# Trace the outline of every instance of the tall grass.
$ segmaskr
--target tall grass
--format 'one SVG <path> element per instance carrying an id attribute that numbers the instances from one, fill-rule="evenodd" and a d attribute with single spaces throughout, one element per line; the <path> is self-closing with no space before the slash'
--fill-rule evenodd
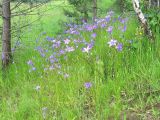
<path id="1" fill-rule="evenodd" d="M 11 64 L 5 80 L 0 82 L 0 90 L 2 91 L 0 94 L 0 118 L 4 120 L 8 119 L 11 120 L 32 119 L 30 120 L 43 119 L 56 119 L 60 120 L 85 119 L 93 120 L 114 119 L 126 118 L 128 111 L 136 112 L 139 118 L 144 118 L 147 113 L 146 107 L 158 102 L 160 98 L 155 91 L 159 91 L 160 63 L 158 35 L 157 36 L 156 45 L 150 43 L 150 42 L 139 27 L 136 19 L 132 16 L 128 18 L 127 29 L 124 33 L 118 27 L 123 25 L 116 19 L 118 18 L 113 15 L 112 22 L 108 23 L 106 27 L 102 28 L 98 28 L 90 32 L 85 30 L 80 32 L 80 35 L 61 34 L 60 38 L 51 33 L 58 28 L 51 26 L 52 22 L 56 22 L 60 19 L 53 21 L 47 17 L 42 19 L 41 30 L 36 26 L 36 28 L 33 26 L 30 32 L 25 33 L 22 43 L 14 53 L 14 63 Z M 57 56 L 59 61 L 52 64 L 48 61 L 45 60 L 60 49 L 58 48 L 52 49 L 53 43 L 49 40 L 61 41 L 61 50 L 67 46 L 63 43 L 66 38 L 71 40 L 69 46 L 79 47 L 75 51 L 69 52 L 65 55 Z M 109 47 L 108 43 L 111 39 L 115 39 L 124 44 L 122 51 L 118 51 L 115 47 Z M 92 43 L 92 38 L 94 41 L 94 46 L 88 53 L 83 52 L 82 49 L 87 47 L 88 43 Z M 154 119 L 159 117 L 157 110 L 153 108 L 151 113 Z M 40 52 L 36 51 L 37 46 L 40 46 L 46 56 L 42 57 Z M 111 35 L 106 31 L 110 25 L 114 27 Z M 28 60 L 33 60 L 33 65 L 27 65 Z M 75 45 L 73 40 L 79 40 L 82 42 Z M 92 32 L 97 34 L 96 38 L 91 37 Z M 29 70 L 34 66 L 37 70 L 29 72 Z M 55 69 L 48 69 L 54 64 Z M 86 87 L 86 83 L 90 83 L 91 86 Z M 37 36 L 41 31 L 44 34 Z M 27 42 L 31 40 L 33 42 Z M 49 50 L 46 52 L 43 50 Z"/>

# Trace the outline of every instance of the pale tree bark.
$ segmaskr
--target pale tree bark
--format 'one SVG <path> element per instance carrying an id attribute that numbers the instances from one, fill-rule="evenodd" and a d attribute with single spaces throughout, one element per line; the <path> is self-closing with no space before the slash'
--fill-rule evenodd
<path id="1" fill-rule="evenodd" d="M 149 27 L 149 26 L 145 17 L 141 10 L 139 3 L 139 0 L 132 0 L 133 6 L 134 9 L 138 17 L 138 18 L 140 21 L 144 30 L 145 34 L 149 36 L 152 42 L 154 39 L 153 34 Z"/>
<path id="2" fill-rule="evenodd" d="M 157 6 L 159 9 L 160 5 L 160 0 L 157 0 Z"/>
<path id="3" fill-rule="evenodd" d="M 93 0 L 93 22 L 95 22 L 95 20 L 97 17 L 97 0 Z"/>
<path id="4" fill-rule="evenodd" d="M 5 69 L 9 64 L 11 60 L 11 17 L 10 4 L 10 0 L 3 0 L 2 3 L 2 14 L 3 22 L 2 37 L 2 69 Z"/>
<path id="5" fill-rule="evenodd" d="M 151 0 L 149 0 L 149 8 L 151 8 Z"/>

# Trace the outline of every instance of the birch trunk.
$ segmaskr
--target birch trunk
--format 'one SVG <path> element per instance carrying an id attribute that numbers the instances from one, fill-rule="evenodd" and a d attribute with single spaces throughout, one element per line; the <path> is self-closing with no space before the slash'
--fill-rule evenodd
<path id="1" fill-rule="evenodd" d="M 10 0 L 3 0 L 2 3 L 2 9 L 3 25 L 2 40 L 2 69 L 4 69 L 8 66 L 10 61 L 11 61 L 11 19 L 10 4 Z"/>
<path id="2" fill-rule="evenodd" d="M 140 21 L 144 30 L 145 34 L 149 36 L 152 42 L 154 39 L 151 29 L 150 31 L 150 29 L 146 19 L 144 16 L 144 14 L 142 12 L 140 8 L 139 1 L 140 0 L 132 0 L 133 6 L 134 9 L 138 17 L 138 18 Z"/>
<path id="3" fill-rule="evenodd" d="M 149 0 L 149 8 L 151 8 L 151 0 Z"/>

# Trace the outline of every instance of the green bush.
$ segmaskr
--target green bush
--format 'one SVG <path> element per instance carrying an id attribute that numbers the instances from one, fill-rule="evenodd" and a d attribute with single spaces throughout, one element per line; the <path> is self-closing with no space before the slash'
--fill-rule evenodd
<path id="1" fill-rule="evenodd" d="M 64 9 L 64 13 L 66 16 L 74 18 L 74 20 L 76 21 L 76 25 L 77 24 L 82 22 L 78 20 L 84 20 L 86 22 L 88 21 L 90 13 L 92 12 L 93 5 L 92 4 L 92 0 L 68 0 L 69 4 L 73 6 L 72 9 L 73 10 Z"/>
<path id="2" fill-rule="evenodd" d="M 160 10 L 156 9 L 150 9 L 149 11 L 148 9 L 148 14 L 147 18 L 150 26 L 153 32 L 158 33 L 160 33 Z"/>

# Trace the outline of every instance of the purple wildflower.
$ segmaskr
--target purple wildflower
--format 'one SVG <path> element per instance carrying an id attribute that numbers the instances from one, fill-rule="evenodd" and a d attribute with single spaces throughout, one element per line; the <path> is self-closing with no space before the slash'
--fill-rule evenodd
<path id="1" fill-rule="evenodd" d="M 45 57 L 45 54 L 44 53 L 40 53 L 42 57 Z"/>
<path id="2" fill-rule="evenodd" d="M 31 74 L 31 72 L 36 70 L 37 69 L 33 66 L 29 71 Z"/>
<path id="3" fill-rule="evenodd" d="M 79 34 L 79 32 L 74 28 L 70 28 L 70 29 L 65 32 L 65 33 L 74 34 Z M 75 27 L 76 27 L 76 26 L 75 25 Z"/>
<path id="4" fill-rule="evenodd" d="M 51 70 L 55 69 L 55 68 L 52 64 L 49 68 L 49 70 Z"/>
<path id="5" fill-rule="evenodd" d="M 88 45 L 87 47 L 82 49 L 82 52 L 84 52 L 88 53 L 90 49 Z"/>
<path id="6" fill-rule="evenodd" d="M 90 82 L 86 82 L 84 85 L 85 88 L 88 89 L 92 87 L 92 83 Z"/>
<path id="7" fill-rule="evenodd" d="M 75 30 L 70 33 L 72 34 L 77 34 L 75 35 L 81 34 L 76 30 Z"/>
<path id="8" fill-rule="evenodd" d="M 125 24 L 128 20 L 128 18 L 119 18 L 119 21 L 123 24 Z"/>
<path id="9" fill-rule="evenodd" d="M 105 19 L 99 19 L 97 22 L 97 24 L 101 24 L 106 22 Z"/>
<path id="10" fill-rule="evenodd" d="M 56 48 L 60 47 L 61 41 L 57 41 L 55 45 Z"/>
<path id="11" fill-rule="evenodd" d="M 59 50 L 60 55 L 65 54 L 65 51 L 61 49 L 60 52 Z"/>
<path id="12" fill-rule="evenodd" d="M 46 39 L 48 41 L 53 41 L 54 39 L 54 38 L 47 36 Z"/>
<path id="13" fill-rule="evenodd" d="M 91 36 L 92 38 L 96 38 L 97 34 L 95 33 L 94 32 Z"/>
<path id="14" fill-rule="evenodd" d="M 92 48 L 94 44 L 95 43 L 91 43 L 89 44 L 88 44 L 86 48 L 82 48 L 82 52 L 84 52 L 89 53 L 89 52 Z"/>
<path id="15" fill-rule="evenodd" d="M 118 43 L 118 45 L 116 47 L 118 51 L 122 51 L 123 45 L 122 43 Z"/>
<path id="16" fill-rule="evenodd" d="M 89 26 L 90 25 L 86 26 L 86 30 L 88 31 L 92 31 L 93 29 L 93 27 L 91 25 Z"/>
<path id="17" fill-rule="evenodd" d="M 84 19 L 82 19 L 82 23 L 84 24 L 88 22 Z"/>
<path id="18" fill-rule="evenodd" d="M 96 25 L 97 24 L 93 25 L 93 29 L 97 29 L 99 27 Z"/>
<path id="19" fill-rule="evenodd" d="M 108 14 L 105 18 L 107 23 L 108 22 L 111 20 L 111 16 L 109 15 Z"/>
<path id="20" fill-rule="evenodd" d="M 107 32 L 111 34 L 113 30 L 113 26 L 109 26 L 107 30 Z"/>
<path id="21" fill-rule="evenodd" d="M 33 66 L 33 64 L 32 60 L 29 60 L 27 63 L 28 65 Z"/>
<path id="22" fill-rule="evenodd" d="M 124 26 L 120 26 L 119 29 L 123 32 L 125 32 L 127 30 L 127 26 L 125 24 Z"/>
<path id="23" fill-rule="evenodd" d="M 116 46 L 117 40 L 112 39 L 108 42 L 109 46 L 109 47 Z"/>
<path id="24" fill-rule="evenodd" d="M 42 50 L 41 46 L 37 46 L 39 47 L 36 47 L 37 52 L 38 51 L 42 51 Z"/>
<path id="25" fill-rule="evenodd" d="M 37 69 L 34 67 L 32 67 L 32 70 L 35 71 Z"/>
<path id="26" fill-rule="evenodd" d="M 59 59 L 55 58 L 52 54 L 49 58 L 50 63 L 52 64 L 56 62 L 58 62 L 58 60 Z"/>
<path id="27" fill-rule="evenodd" d="M 70 40 L 69 39 L 65 39 L 64 42 L 65 44 L 69 44 L 70 42 Z"/>
<path id="28" fill-rule="evenodd" d="M 65 51 L 70 52 L 74 51 L 75 49 L 76 48 L 67 46 L 65 50 Z"/>
<path id="29" fill-rule="evenodd" d="M 58 42 L 54 42 L 52 46 L 53 49 L 56 48 L 60 47 L 61 43 L 61 41 L 56 41 Z"/>
<path id="30" fill-rule="evenodd" d="M 56 61 L 54 59 L 50 59 L 50 63 L 52 64 Z"/>
<path id="31" fill-rule="evenodd" d="M 93 48 L 94 44 L 94 41 L 92 39 L 91 43 L 88 44 L 88 45 L 90 49 Z"/>
<path id="32" fill-rule="evenodd" d="M 55 58 L 54 55 L 52 55 L 48 58 L 50 59 L 54 59 Z"/>
<path id="33" fill-rule="evenodd" d="M 101 25 L 101 28 L 105 28 L 106 26 L 105 22 L 104 24 L 103 22 Z"/>
<path id="34" fill-rule="evenodd" d="M 42 57 L 45 57 L 45 53 L 43 52 L 47 52 L 40 46 L 39 45 L 36 49 L 40 54 Z"/>
<path id="35" fill-rule="evenodd" d="M 125 24 L 122 30 L 122 32 L 125 32 L 127 30 L 127 26 Z"/>
<path id="36" fill-rule="evenodd" d="M 88 25 L 86 27 L 85 25 L 85 29 L 88 31 L 91 31 L 97 28 L 97 25 Z"/>

